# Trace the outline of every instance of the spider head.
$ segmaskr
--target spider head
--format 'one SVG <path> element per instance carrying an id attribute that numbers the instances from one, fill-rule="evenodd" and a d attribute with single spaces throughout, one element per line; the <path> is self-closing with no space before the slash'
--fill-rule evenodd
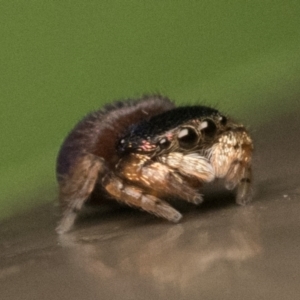
<path id="1" fill-rule="evenodd" d="M 198 151 L 204 148 L 209 144 L 211 144 L 218 134 L 220 130 L 224 129 L 227 119 L 216 110 L 205 106 L 190 106 L 188 107 L 180 107 L 163 113 L 133 125 L 128 130 L 119 140 L 117 146 L 118 151 L 121 155 L 127 153 L 142 153 L 152 155 L 158 155 L 170 152 L 189 152 Z"/>

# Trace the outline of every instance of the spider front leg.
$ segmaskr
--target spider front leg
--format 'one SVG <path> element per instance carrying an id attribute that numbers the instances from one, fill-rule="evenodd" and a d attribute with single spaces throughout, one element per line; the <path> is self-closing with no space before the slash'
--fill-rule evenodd
<path id="1" fill-rule="evenodd" d="M 199 204 L 203 202 L 202 195 L 197 192 L 201 184 L 196 177 L 190 176 L 183 176 L 175 169 L 164 163 L 157 161 L 153 161 L 149 156 L 140 154 L 133 154 L 118 163 L 118 171 L 122 176 L 131 181 L 143 186 L 146 189 L 151 191 L 151 194 L 160 197 L 170 197 L 170 196 L 183 199 L 194 204 Z"/>
<path id="2" fill-rule="evenodd" d="M 198 153 L 194 153 L 186 154 L 179 152 L 173 152 L 169 154 L 164 155 L 160 158 L 162 162 L 173 168 L 183 175 L 196 178 L 201 182 L 212 182 L 215 178 L 215 173 L 213 168 L 210 162 L 202 155 Z"/>
<path id="3" fill-rule="evenodd" d="M 252 201 L 253 194 L 252 185 L 252 171 L 250 167 L 249 167 L 245 169 L 244 168 L 243 176 L 241 177 L 237 186 L 236 197 L 236 203 L 240 205 L 245 205 L 250 202 Z"/>
<path id="4" fill-rule="evenodd" d="M 63 216 L 56 230 L 60 234 L 64 233 L 70 230 L 74 223 L 78 213 L 82 208 L 83 205 L 93 191 L 98 179 L 99 173 L 103 173 L 105 169 L 105 163 L 101 158 L 91 154 L 86 154 L 76 160 L 68 173 L 63 175 L 59 174 L 59 197 L 63 211 Z"/>
<path id="5" fill-rule="evenodd" d="M 214 144 L 210 150 L 211 152 L 210 161 L 214 167 L 215 173 L 217 178 L 224 178 L 225 182 L 225 187 L 230 190 L 236 189 L 236 203 L 240 205 L 245 205 L 252 200 L 252 177 L 251 164 L 253 148 L 253 144 L 251 139 L 243 127 L 240 126 L 226 132 L 218 138 L 218 142 Z"/>
<path id="6" fill-rule="evenodd" d="M 225 178 L 225 185 L 227 189 L 231 190 L 235 188 L 236 188 L 236 203 L 240 205 L 245 205 L 250 202 L 252 201 L 253 194 L 252 187 L 252 171 L 250 166 L 246 165 L 246 166 L 241 162 L 235 162 L 231 167 L 228 173 Z"/>
<path id="7" fill-rule="evenodd" d="M 173 222 L 177 222 L 181 219 L 182 215 L 178 211 L 171 207 L 168 203 L 163 201 L 155 196 L 148 193 L 142 189 L 132 184 L 128 184 L 123 180 L 112 174 L 105 176 L 102 182 L 104 187 L 109 194 L 115 198 L 115 199 L 128 205 L 136 207 L 153 214 L 159 217 L 161 217 Z"/>

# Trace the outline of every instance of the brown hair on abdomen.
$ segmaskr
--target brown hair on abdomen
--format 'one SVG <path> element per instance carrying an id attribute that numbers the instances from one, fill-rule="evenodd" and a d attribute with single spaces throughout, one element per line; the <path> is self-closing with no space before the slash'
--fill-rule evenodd
<path id="1" fill-rule="evenodd" d="M 120 101 L 104 106 L 104 108 L 89 114 L 80 121 L 69 134 L 62 145 L 57 158 L 57 176 L 58 180 L 71 172 L 72 167 L 81 156 L 89 153 L 103 158 L 110 167 L 116 164 L 117 156 L 115 145 L 122 133 L 127 130 L 129 126 L 156 115 L 174 108 L 175 106 L 168 98 L 157 95 L 158 96 L 146 96 L 136 100 L 131 99 L 124 101 Z"/>

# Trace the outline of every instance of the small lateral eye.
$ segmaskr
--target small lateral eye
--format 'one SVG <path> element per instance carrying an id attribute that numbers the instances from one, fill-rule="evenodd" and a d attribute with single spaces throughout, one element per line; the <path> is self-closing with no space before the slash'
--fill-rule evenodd
<path id="1" fill-rule="evenodd" d="M 227 123 L 227 118 L 224 116 L 220 116 L 219 119 L 221 125 L 225 126 Z"/>
<path id="2" fill-rule="evenodd" d="M 189 127 L 183 127 L 179 132 L 177 137 L 179 142 L 180 146 L 184 148 L 188 148 L 193 146 L 198 142 L 198 138 L 199 138 L 197 133 L 193 128 Z"/>
<path id="3" fill-rule="evenodd" d="M 124 139 L 119 140 L 116 145 L 117 149 L 118 152 L 122 153 L 129 149 L 130 147 L 130 146 L 126 141 L 126 139 L 122 138 Z"/>
<path id="4" fill-rule="evenodd" d="M 170 143 L 170 141 L 166 138 L 165 137 L 161 139 L 158 143 L 161 149 L 165 149 L 165 148 L 169 147 Z"/>
<path id="5" fill-rule="evenodd" d="M 217 128 L 214 122 L 210 119 L 206 119 L 201 122 L 200 127 L 201 132 L 204 133 L 205 136 L 212 137 L 215 135 Z"/>

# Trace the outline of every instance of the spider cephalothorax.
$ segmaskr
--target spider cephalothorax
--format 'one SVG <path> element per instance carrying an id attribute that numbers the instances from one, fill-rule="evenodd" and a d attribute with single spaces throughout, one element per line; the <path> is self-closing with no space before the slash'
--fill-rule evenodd
<path id="1" fill-rule="evenodd" d="M 77 212 L 92 194 L 96 187 L 100 187 L 102 194 L 97 196 L 101 202 L 101 197 L 109 196 L 128 205 L 137 207 L 161 217 L 176 222 L 181 218 L 181 214 L 162 199 L 173 197 L 179 198 L 197 204 L 202 203 L 202 197 L 198 189 L 205 183 L 210 182 L 218 178 L 223 178 L 227 189 L 236 189 L 236 203 L 245 204 L 251 200 L 251 159 L 253 148 L 252 141 L 243 125 L 238 124 L 222 115 L 215 109 L 203 106 L 189 106 L 175 108 L 172 102 L 165 98 L 158 96 L 153 96 L 135 100 L 129 100 L 109 106 L 104 109 L 89 115 L 79 123 L 66 139 L 59 154 L 57 170 L 60 188 L 60 197 L 64 210 L 64 215 L 58 231 L 67 231 L 73 224 Z"/>

